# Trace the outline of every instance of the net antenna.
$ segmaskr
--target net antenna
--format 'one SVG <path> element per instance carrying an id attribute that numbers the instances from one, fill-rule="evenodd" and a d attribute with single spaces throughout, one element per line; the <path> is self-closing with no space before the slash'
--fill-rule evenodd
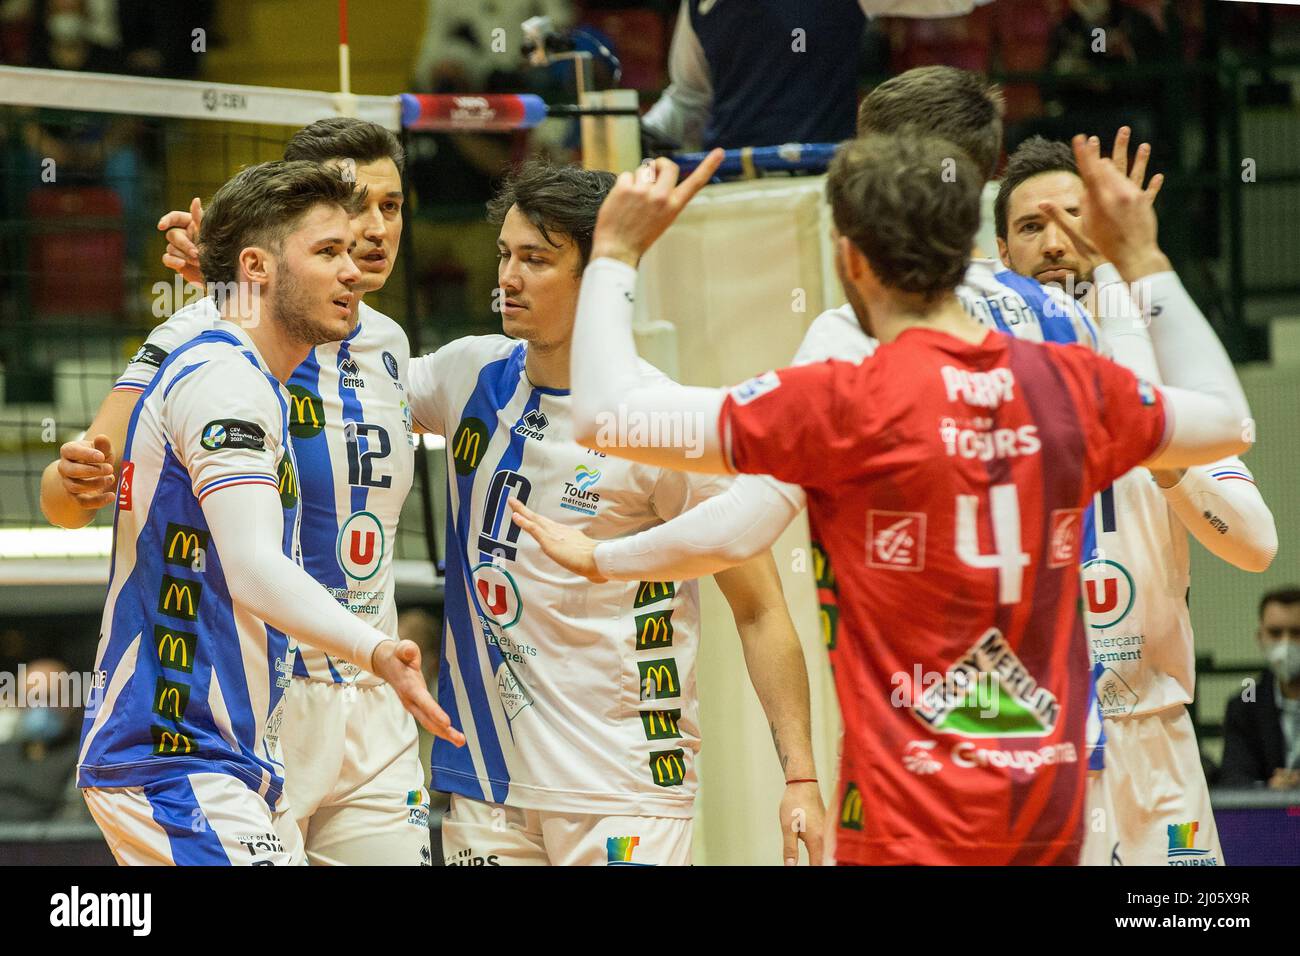
<path id="1" fill-rule="evenodd" d="M 337 107 L 339 115 L 353 117 L 357 116 L 357 98 L 352 92 L 350 86 L 350 53 L 348 33 L 348 0 L 339 0 L 338 11 L 338 35 L 339 92 L 337 96 Z"/>

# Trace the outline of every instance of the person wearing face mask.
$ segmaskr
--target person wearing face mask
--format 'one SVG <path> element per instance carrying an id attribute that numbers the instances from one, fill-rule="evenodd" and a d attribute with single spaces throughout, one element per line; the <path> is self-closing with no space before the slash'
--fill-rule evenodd
<path id="1" fill-rule="evenodd" d="M 1253 685 L 1229 701 L 1224 720 L 1224 749 L 1220 783 L 1230 786 L 1266 785 L 1272 789 L 1300 788 L 1300 587 L 1289 587 L 1269 592 L 1262 597 L 1259 610 L 1260 621 L 1256 636 L 1269 665 Z"/>
<path id="2" fill-rule="evenodd" d="M 57 706 L 71 702 L 51 698 L 50 692 L 61 684 L 56 678 L 70 670 L 65 662 L 41 658 L 26 665 L 26 696 L 12 737 L 0 745 L 0 822 L 25 822 L 49 820 L 59 815 L 68 797 L 78 753 L 78 712 L 75 707 Z"/>

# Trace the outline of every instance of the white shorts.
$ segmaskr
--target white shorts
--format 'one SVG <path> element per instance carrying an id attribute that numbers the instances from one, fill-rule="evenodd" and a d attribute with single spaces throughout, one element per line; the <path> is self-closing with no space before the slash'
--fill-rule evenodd
<path id="1" fill-rule="evenodd" d="M 1223 865 L 1224 861 L 1191 717 L 1180 704 L 1151 715 L 1106 720 L 1105 770 L 1089 774 L 1087 807 L 1081 865 Z"/>
<path id="2" fill-rule="evenodd" d="M 238 778 L 221 772 L 194 773 L 138 787 L 83 789 L 84 800 L 119 865 L 301 865 L 306 863 L 297 829 L 285 813 L 272 813 L 265 800 Z"/>
<path id="3" fill-rule="evenodd" d="M 295 678 L 286 698 L 280 741 L 289 814 L 297 824 L 310 865 L 432 865 L 429 828 L 429 797 L 420 760 L 417 725 L 390 685 L 362 686 Z"/>
<path id="4" fill-rule="evenodd" d="M 606 865 L 692 865 L 692 818 L 589 815 L 527 810 L 452 795 L 450 808 L 442 823 L 442 845 L 446 865 L 532 865 L 583 866 Z"/>

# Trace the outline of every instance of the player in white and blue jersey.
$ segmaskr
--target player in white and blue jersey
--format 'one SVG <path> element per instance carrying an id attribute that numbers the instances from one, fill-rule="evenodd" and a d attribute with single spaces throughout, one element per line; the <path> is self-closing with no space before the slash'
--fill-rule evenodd
<path id="1" fill-rule="evenodd" d="M 362 620 L 396 637 L 393 564 L 396 525 L 413 477 L 414 453 L 406 394 L 410 344 L 399 325 L 361 300 L 362 294 L 382 288 L 397 256 L 402 231 L 401 146 L 388 130 L 366 121 L 331 117 L 297 132 L 286 147 L 286 156 L 337 165 L 366 192 L 364 207 L 352 223 L 358 269 L 356 327 L 345 340 L 317 345 L 288 382 L 290 433 L 297 453 L 303 506 L 302 543 L 304 567 Z M 288 697 L 283 741 L 289 809 L 303 833 L 308 859 L 312 864 L 431 864 L 427 798 L 415 722 L 376 676 L 300 642 L 294 664 L 295 692 Z M 217 321 L 212 300 L 203 297 L 156 327 L 120 378 L 87 434 L 113 434 L 115 418 L 123 420 L 168 353 Z M 202 282 L 193 241 L 203 210 L 196 199 L 189 213 L 172 212 L 159 223 L 170 239 L 164 262 L 197 284 Z M 62 488 L 48 477 L 42 495 L 57 508 L 59 491 L 75 519 L 96 500 L 67 500 L 79 487 Z M 90 457 L 89 443 L 68 443 L 63 453 Z M 86 468 L 93 464 L 63 460 L 58 469 Z"/>
<path id="2" fill-rule="evenodd" d="M 446 436 L 448 500 L 445 620 L 438 697 L 469 740 L 465 748 L 433 746 L 433 787 L 453 794 L 441 833 L 447 864 L 580 865 L 690 864 L 692 830 L 701 734 L 694 667 L 701 628 L 697 584 L 670 577 L 590 584 L 556 567 L 511 520 L 508 502 L 520 501 L 569 525 L 602 536 L 626 535 L 666 521 L 721 490 L 726 482 L 607 458 L 574 442 L 568 388 L 569 339 L 596 211 L 614 180 L 611 174 L 533 163 L 512 176 L 491 203 L 499 233 L 502 334 L 463 338 L 411 361 L 411 397 L 417 425 Z M 801 838 L 813 861 L 820 862 L 821 799 L 812 758 L 807 680 L 802 650 L 786 609 L 773 559 L 764 555 L 717 578 L 737 625 L 751 680 L 768 717 L 787 782 L 779 811 L 785 861 L 796 862 Z M 690 423 L 677 422 L 678 439 L 690 442 Z M 662 373 L 645 365 L 646 379 L 667 382 Z"/>
<path id="3" fill-rule="evenodd" d="M 170 353 L 142 395 L 129 424 L 117 493 L 113 561 L 96 665 L 98 693 L 85 718 L 77 781 L 116 858 L 122 863 L 290 864 L 303 861 L 298 827 L 282 820 L 279 740 L 291 665 L 287 632 L 385 676 L 426 727 L 454 736 L 423 684 L 416 645 L 394 640 L 348 613 L 299 566 L 299 500 L 284 381 L 314 345 L 343 338 L 353 330 L 352 288 L 360 274 L 350 257 L 351 217 L 358 204 L 350 183 L 315 162 L 278 162 L 247 168 L 220 189 L 212 201 L 201 257 L 218 299 L 219 322 Z"/>
<path id="4" fill-rule="evenodd" d="M 1188 532 L 1216 556 L 1243 570 L 1257 572 L 1269 567 L 1279 543 L 1273 518 L 1244 462 L 1234 456 L 1206 466 L 1170 471 L 1132 470 L 1099 494 L 1084 523 L 1082 590 L 1105 741 L 1104 756 L 1090 777 L 1086 836 L 1081 862 L 1087 865 L 1169 865 L 1225 863 L 1188 705 L 1194 697 L 1195 651 L 1187 598 L 1190 582 Z M 1052 202 L 1065 217 L 1076 217 L 1085 190 L 1069 145 L 1037 138 L 1026 141 L 1010 158 L 994 210 L 1002 261 L 1018 271 L 1077 286 L 1098 303 L 1105 338 L 1113 344 L 1121 338 L 1145 346 L 1133 371 L 1157 385 L 1162 379 L 1146 332 L 1152 315 L 1179 305 L 1159 298 L 1136 303 L 1112 266 L 1099 262 L 1084 238 L 1046 214 L 1039 204 Z M 1114 163 L 1127 172 L 1129 131 L 1123 127 L 1115 138 Z M 1149 153 L 1144 143 L 1129 174 L 1141 186 Z M 1162 180 L 1154 176 L 1146 194 L 1152 199 Z"/>

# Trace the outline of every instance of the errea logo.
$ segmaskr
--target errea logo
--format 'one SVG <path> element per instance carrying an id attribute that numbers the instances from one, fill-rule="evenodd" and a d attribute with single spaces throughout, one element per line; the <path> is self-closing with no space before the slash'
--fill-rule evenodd
<path id="1" fill-rule="evenodd" d="M 54 927 L 129 927 L 137 937 L 150 935 L 152 903 L 151 893 L 81 893 L 78 886 L 73 885 L 68 893 L 56 893 L 51 898 L 50 925 Z"/>
<path id="2" fill-rule="evenodd" d="M 543 430 L 549 425 L 549 420 L 545 414 L 538 409 L 532 409 L 515 425 L 514 432 L 519 435 L 540 441 L 544 440 Z"/>

